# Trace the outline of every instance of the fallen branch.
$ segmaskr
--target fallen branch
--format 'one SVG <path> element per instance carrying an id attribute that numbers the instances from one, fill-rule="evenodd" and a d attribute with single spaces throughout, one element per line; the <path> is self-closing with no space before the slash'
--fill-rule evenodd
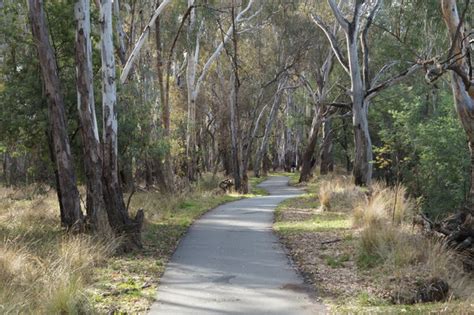
<path id="1" fill-rule="evenodd" d="M 336 243 L 342 241 L 342 239 L 338 238 L 337 239 L 329 240 L 320 242 L 321 245 Z"/>

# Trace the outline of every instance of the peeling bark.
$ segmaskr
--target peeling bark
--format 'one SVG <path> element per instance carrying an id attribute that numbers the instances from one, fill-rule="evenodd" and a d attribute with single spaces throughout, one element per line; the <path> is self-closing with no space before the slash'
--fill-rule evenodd
<path id="1" fill-rule="evenodd" d="M 53 151 L 56 164 L 58 185 L 58 194 L 60 205 L 62 212 L 61 221 L 62 225 L 69 229 L 73 228 L 81 229 L 83 224 L 83 215 L 81 210 L 79 194 L 76 184 L 76 178 L 73 159 L 71 152 L 67 131 L 67 126 L 64 102 L 61 89 L 57 66 L 57 62 L 49 38 L 49 32 L 46 22 L 42 0 L 29 0 L 29 14 L 33 36 L 37 48 L 48 104 L 49 118 L 51 129 L 51 136 L 53 144 Z"/>
<path id="2" fill-rule="evenodd" d="M 451 82 L 456 110 L 466 133 L 468 140 L 471 159 L 470 182 L 470 186 L 468 198 L 468 206 L 471 212 L 474 213 L 474 79 L 467 83 L 463 77 L 469 77 L 469 74 L 472 70 L 472 66 L 468 61 L 469 56 L 467 52 L 470 48 L 468 41 L 469 37 L 465 36 L 465 26 L 460 25 L 461 21 L 457 8 L 456 0 L 442 0 L 441 4 L 444 19 L 452 42 L 451 57 L 456 56 L 455 67 L 451 69 Z"/>
<path id="3" fill-rule="evenodd" d="M 103 164 L 104 192 L 109 222 L 112 228 L 117 235 L 124 237 L 123 250 L 128 251 L 141 246 L 141 229 L 143 221 L 143 210 L 139 211 L 134 219 L 130 218 L 123 199 L 123 195 L 119 180 L 118 163 L 118 152 L 117 133 L 118 129 L 116 105 L 116 84 L 115 61 L 113 48 L 112 9 L 112 5 L 111 0 L 101 0 L 100 14 L 101 32 L 102 83 L 103 122 Z"/>
<path id="4" fill-rule="evenodd" d="M 87 194 L 86 207 L 87 219 L 88 223 L 93 231 L 106 234 L 109 228 L 103 195 L 102 176 L 102 159 L 98 129 L 95 110 L 94 92 L 93 90 L 92 47 L 90 35 L 91 30 L 90 19 L 90 0 L 80 0 L 76 2 L 75 11 L 75 17 L 77 25 L 76 30 L 76 70 L 77 80 L 76 80 L 79 116 L 81 124 L 81 131 L 84 154 L 84 160 Z"/>

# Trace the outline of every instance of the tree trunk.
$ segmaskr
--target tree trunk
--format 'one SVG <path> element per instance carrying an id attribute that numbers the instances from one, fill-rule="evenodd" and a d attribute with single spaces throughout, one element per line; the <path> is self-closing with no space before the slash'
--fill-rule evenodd
<path id="1" fill-rule="evenodd" d="M 354 136 L 355 152 L 353 169 L 354 183 L 359 186 L 369 186 L 371 183 L 373 166 L 372 161 L 373 157 L 372 156 L 371 140 L 368 125 L 367 108 L 368 104 L 364 102 L 360 105 L 355 105 L 354 101 L 353 110 L 353 120 Z"/>
<path id="2" fill-rule="evenodd" d="M 269 170 L 270 172 L 271 164 L 272 164 L 271 160 L 268 155 L 268 152 L 266 152 L 263 157 L 262 166 L 262 174 L 264 177 L 268 176 Z"/>
<path id="3" fill-rule="evenodd" d="M 351 172 L 353 167 L 352 165 L 352 161 L 349 152 L 349 142 L 348 135 L 347 135 L 350 129 L 349 130 L 349 125 L 343 117 L 342 116 L 341 120 L 343 131 L 342 129 L 343 135 L 340 144 L 343 148 L 346 161 L 346 170 L 347 172 Z"/>
<path id="4" fill-rule="evenodd" d="M 356 24 L 350 24 L 346 37 L 348 50 L 349 70 L 351 81 L 351 92 L 353 119 L 355 154 L 353 171 L 354 183 L 359 186 L 370 186 L 372 178 L 372 152 L 371 141 L 369 132 L 368 117 L 368 108 L 369 102 L 365 100 L 365 89 L 362 77 L 359 61 L 359 57 L 357 41 L 357 28 Z"/>
<path id="5" fill-rule="evenodd" d="M 197 65 L 199 58 L 199 34 L 196 35 L 196 41 L 192 36 L 196 26 L 195 8 L 191 10 L 188 32 L 188 43 L 186 75 L 188 111 L 187 116 L 186 141 L 186 149 L 187 167 L 188 179 L 195 182 L 197 173 L 196 156 L 196 108 L 197 92 L 196 85 Z M 188 0 L 188 7 L 194 5 L 194 0 Z"/>
<path id="6" fill-rule="evenodd" d="M 452 74 L 451 81 L 456 110 L 466 133 L 468 140 L 471 158 L 470 181 L 470 187 L 468 195 L 468 208 L 474 215 L 474 117 L 474 81 L 472 78 L 472 66 L 469 60 L 469 54 L 466 53 L 469 48 L 469 36 L 466 36 L 466 26 L 460 25 L 461 21 L 458 12 L 455 0 L 442 0 L 442 7 L 443 15 L 452 43 L 452 50 L 450 58 L 457 61 L 451 65 Z"/>
<path id="7" fill-rule="evenodd" d="M 323 124 L 323 142 L 321 155 L 320 172 L 321 175 L 325 175 L 334 170 L 334 158 L 332 148 L 333 150 L 333 133 L 331 129 L 331 119 L 329 116 Z"/>
<path id="8" fill-rule="evenodd" d="M 260 122 L 267 105 L 265 105 L 260 112 L 256 119 L 253 127 L 249 132 L 247 137 L 248 139 L 243 151 L 242 162 L 242 180 L 244 187 L 247 187 L 247 194 L 249 185 L 248 180 L 248 173 L 247 175 L 252 150 L 253 142 L 256 136 L 257 130 L 258 132 Z M 258 100 L 256 106 L 258 108 Z"/>
<path id="9" fill-rule="evenodd" d="M 58 188 L 60 192 L 60 196 L 59 201 L 63 210 L 62 225 L 69 229 L 74 228 L 82 228 L 83 220 L 83 215 L 81 210 L 79 194 L 76 184 L 76 178 L 73 161 L 68 138 L 66 117 L 63 98 L 61 90 L 56 61 L 52 46 L 49 40 L 49 32 L 46 23 L 42 0 L 29 0 L 29 12 L 33 36 L 37 49 L 44 83 L 49 106 L 49 117 L 51 128 L 51 133 L 58 176 Z"/>
<path id="10" fill-rule="evenodd" d="M 117 132 L 118 128 L 116 102 L 116 86 L 115 61 L 113 49 L 112 10 L 112 5 L 111 0 L 101 0 L 100 16 L 101 30 L 102 84 L 103 122 L 103 170 L 105 198 L 109 222 L 112 228 L 116 234 L 125 237 L 123 248 L 125 252 L 137 247 L 141 247 L 141 229 L 143 221 L 143 210 L 139 211 L 135 219 L 131 219 L 125 206 L 122 192 L 118 176 L 118 153 Z"/>
<path id="11" fill-rule="evenodd" d="M 276 118 L 278 110 L 280 106 L 283 89 L 283 85 L 286 80 L 281 80 L 277 88 L 274 100 L 266 125 L 261 145 L 257 152 L 254 164 L 254 173 L 256 177 L 260 177 L 260 171 L 263 158 L 266 153 L 270 136 L 272 130 L 273 124 Z"/>
<path id="12" fill-rule="evenodd" d="M 293 166 L 295 162 L 294 160 L 295 152 L 293 141 L 293 132 L 294 126 L 292 126 L 291 121 L 294 109 L 293 98 L 292 93 L 288 93 L 286 110 L 285 111 L 285 121 L 286 119 L 284 138 L 285 136 L 284 149 L 284 170 L 287 172 L 291 172 Z"/>
<path id="13" fill-rule="evenodd" d="M 58 168 L 55 166 L 57 165 L 56 160 L 54 146 L 54 140 L 53 142 L 51 127 L 49 127 L 47 132 L 48 146 L 51 161 L 54 166 L 53 168 L 54 170 L 54 176 L 56 191 L 57 196 L 59 201 L 60 215 L 61 223 L 64 222 L 64 216 L 65 218 L 63 203 L 62 204 L 61 186 L 59 178 Z"/>
<path id="14" fill-rule="evenodd" d="M 126 58 L 125 37 L 125 32 L 124 34 L 122 19 L 120 9 L 120 0 L 114 0 L 113 3 L 113 8 L 115 19 L 116 32 L 118 41 L 117 51 L 120 61 L 123 66 L 126 64 Z"/>
<path id="15" fill-rule="evenodd" d="M 248 181 L 247 174 L 245 174 L 245 182 L 243 183 L 242 179 L 243 177 L 241 173 L 243 169 L 242 165 L 241 146 L 241 133 L 239 119 L 239 94 L 240 84 L 238 58 L 238 40 L 235 16 L 234 2 L 231 10 L 232 20 L 232 34 L 233 50 L 232 67 L 233 69 L 231 81 L 230 106 L 231 135 L 232 151 L 232 156 L 234 167 L 233 173 L 235 189 L 239 192 L 244 194 L 248 193 Z"/>
<path id="16" fill-rule="evenodd" d="M 235 190 L 240 192 L 242 189 L 241 166 L 241 162 L 239 148 L 239 141 L 240 137 L 237 107 L 238 97 L 238 79 L 235 74 L 232 74 L 232 78 L 231 83 L 232 84 L 229 103 L 230 107 L 230 113 L 231 145 L 231 149 L 233 169 L 233 176 L 234 180 Z"/>
<path id="17" fill-rule="evenodd" d="M 157 71 L 161 108 L 162 112 L 161 119 L 161 124 L 163 131 L 163 137 L 166 142 L 169 143 L 170 138 L 170 110 L 167 96 L 167 92 L 165 86 L 163 68 L 164 62 L 162 54 L 162 47 L 160 23 L 160 17 L 157 17 L 155 24 L 155 36 L 157 56 Z M 172 166 L 172 161 L 169 148 L 165 149 L 163 162 L 157 161 L 158 166 L 162 174 L 162 178 L 160 181 L 160 187 L 167 193 L 174 193 L 174 176 Z M 159 7 L 161 1 L 157 1 L 157 6 Z M 169 73 L 165 74 L 169 76 Z"/>
<path id="18" fill-rule="evenodd" d="M 319 133 L 322 123 L 322 118 L 320 113 L 318 109 L 318 111 L 313 118 L 310 134 L 309 141 L 307 145 L 303 154 L 302 161 L 302 166 L 299 181 L 300 183 L 308 181 L 312 176 L 312 171 L 315 164 L 313 161 Z"/>
<path id="19" fill-rule="evenodd" d="M 77 25 L 76 34 L 76 61 L 78 109 L 81 126 L 81 131 L 84 154 L 84 160 L 87 194 L 86 208 L 87 214 L 87 221 L 93 231 L 103 233 L 107 233 L 109 229 L 103 196 L 102 175 L 102 160 L 97 122 L 96 117 L 93 87 L 92 48 L 90 34 L 91 30 L 90 23 L 90 0 L 80 0 L 76 2 L 75 11 L 75 17 Z"/>

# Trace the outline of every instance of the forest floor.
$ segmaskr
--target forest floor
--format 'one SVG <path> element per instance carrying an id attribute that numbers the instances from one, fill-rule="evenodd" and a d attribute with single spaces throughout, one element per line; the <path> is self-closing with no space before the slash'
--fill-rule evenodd
<path id="1" fill-rule="evenodd" d="M 304 186 L 306 194 L 283 202 L 277 209 L 274 228 L 305 280 L 312 285 L 316 293 L 329 308 L 330 313 L 341 314 L 375 314 L 428 314 L 474 314 L 474 301 L 472 293 L 467 292 L 468 298 L 458 299 L 453 296 L 445 302 L 405 305 L 393 304 L 391 300 L 394 290 L 403 287 L 412 287 L 425 276 L 427 271 L 424 265 L 413 262 L 398 266 L 389 266 L 389 263 L 381 264 L 360 255 L 360 247 L 361 229 L 353 224 L 353 217 L 348 200 L 340 196 L 334 200 L 330 210 L 323 211 L 319 198 L 319 191 L 322 178 L 317 178 Z M 468 283 L 467 287 L 471 289 L 474 279 L 462 279 Z M 295 185 L 298 179 L 297 174 L 293 174 L 291 182 Z M 418 251 L 427 251 L 422 246 Z M 407 251 L 411 250 L 407 245 Z"/>
<path id="2" fill-rule="evenodd" d="M 217 186 L 221 179 L 203 175 L 202 179 L 191 191 L 173 196 L 164 196 L 158 192 L 144 191 L 137 192 L 132 198 L 130 208 L 132 213 L 141 208 L 145 210 L 145 220 L 143 232 L 143 250 L 123 255 L 113 255 L 114 242 L 105 243 L 88 236 L 65 236 L 59 224 L 59 211 L 56 195 L 52 189 L 38 186 L 24 187 L 22 189 L 0 188 L 0 284 L 0 313 L 100 313 L 145 313 L 155 298 L 157 285 L 167 263 L 182 237 L 193 222 L 203 214 L 223 203 L 264 194 L 265 191 L 255 186 L 266 178 L 250 178 L 251 193 L 249 195 L 223 194 Z"/>
<path id="3" fill-rule="evenodd" d="M 47 187 L 39 186 L 24 187 L 20 189 L 0 187 L 0 289 L 0 313 L 37 313 L 41 314 L 64 313 L 145 313 L 154 300 L 158 283 L 168 261 L 181 239 L 195 219 L 222 203 L 265 193 L 255 186 L 265 178 L 251 179 L 252 195 L 220 194 L 217 185 L 219 180 L 206 176 L 191 191 L 175 196 L 163 196 L 157 192 L 138 192 L 132 197 L 131 213 L 140 208 L 145 209 L 146 217 L 143 234 L 144 250 L 125 255 L 113 255 L 114 242 L 104 243 L 86 235 L 65 235 L 59 224 L 59 212 L 56 193 Z M 416 264 L 402 262 L 401 266 L 393 266 L 387 263 L 379 264 L 370 257 L 360 256 L 361 228 L 354 225 L 354 214 L 349 211 L 351 201 L 341 195 L 332 199 L 330 211 L 321 211 L 320 193 L 323 182 L 344 182 L 344 176 L 330 178 L 318 178 L 305 186 L 306 194 L 284 202 L 277 210 L 274 228 L 305 279 L 314 286 L 317 296 L 321 297 L 332 313 L 348 313 L 419 314 L 434 313 L 457 314 L 474 314 L 473 278 L 462 278 L 458 287 L 465 293 L 471 292 L 471 297 L 461 298 L 458 294 L 450 296 L 449 302 L 407 305 L 393 305 L 389 298 L 395 287 L 402 283 L 416 283 L 419 277 L 434 267 L 441 270 L 434 270 L 434 274 L 448 271 L 457 270 L 451 260 L 439 255 L 429 261 L 433 266 L 429 266 L 420 262 Z M 421 252 L 430 252 L 417 238 L 414 251 L 409 245 L 401 248 L 408 253 L 413 250 L 417 259 Z M 298 174 L 282 174 L 289 176 L 296 182 Z"/>

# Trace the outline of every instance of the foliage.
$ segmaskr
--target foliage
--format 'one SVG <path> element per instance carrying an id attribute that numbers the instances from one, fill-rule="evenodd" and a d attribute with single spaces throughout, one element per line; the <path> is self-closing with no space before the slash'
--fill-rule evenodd
<path id="1" fill-rule="evenodd" d="M 408 192 L 416 197 L 422 197 L 422 210 L 434 216 L 441 215 L 451 211 L 455 211 L 463 205 L 469 185 L 468 171 L 469 167 L 469 154 L 466 142 L 466 137 L 452 105 L 452 98 L 446 87 L 440 88 L 430 87 L 414 88 L 407 86 L 402 86 L 395 90 L 384 100 L 383 109 L 374 121 L 377 125 L 379 138 L 377 148 L 376 166 L 379 174 L 385 178 L 388 183 L 402 182 L 408 187 Z M 392 95 L 404 95 L 400 98 L 390 97 Z M 413 96 L 422 94 L 426 96 Z"/>

